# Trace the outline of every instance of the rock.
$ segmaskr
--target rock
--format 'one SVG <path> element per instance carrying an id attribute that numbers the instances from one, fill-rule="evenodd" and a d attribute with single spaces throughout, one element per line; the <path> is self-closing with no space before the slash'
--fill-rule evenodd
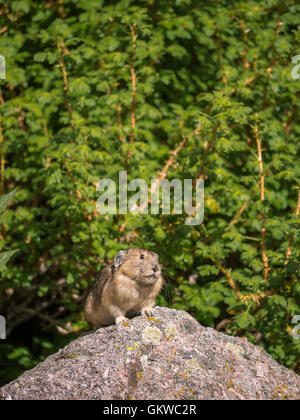
<path id="1" fill-rule="evenodd" d="M 245 339 L 237 338 L 220 333 L 211 328 L 204 328 L 186 312 L 156 306 L 153 318 L 135 317 L 125 325 L 105 327 L 81 336 L 34 368 L 24 373 L 18 378 L 0 389 L 0 399 L 57 399 L 118 399 L 164 400 L 179 399 L 298 399 L 300 395 L 300 376 L 280 365 L 260 347 L 253 345 Z"/>

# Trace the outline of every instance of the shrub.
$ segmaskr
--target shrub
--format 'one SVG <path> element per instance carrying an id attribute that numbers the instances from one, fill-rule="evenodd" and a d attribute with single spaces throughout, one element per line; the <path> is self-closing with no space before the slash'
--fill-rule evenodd
<path id="1" fill-rule="evenodd" d="M 0 53 L 7 59 L 6 80 L 1 80 L 0 96 L 3 139 L 0 152 L 1 170 L 0 187 L 7 192 L 18 186 L 14 204 L 2 217 L 1 248 L 20 250 L 12 263 L 2 270 L 0 313 L 6 315 L 10 338 L 1 347 L 5 382 L 40 360 L 70 336 L 61 333 L 75 332 L 85 327 L 80 302 L 85 290 L 96 274 L 120 249 L 135 246 L 149 248 L 158 252 L 171 282 L 159 299 L 157 303 L 189 311 L 203 324 L 231 334 L 243 336 L 261 345 L 276 359 L 290 368 L 299 369 L 299 340 L 292 337 L 292 316 L 300 314 L 299 281 L 299 133 L 299 80 L 292 78 L 292 57 L 299 53 L 300 5 L 294 1 L 269 0 L 260 4 L 254 1 L 226 2 L 200 2 L 195 0 L 162 2 L 148 1 L 70 0 L 42 2 L 12 0 L 1 5 Z M 128 179 L 143 178 L 149 183 L 152 178 L 205 179 L 205 217 L 201 226 L 184 225 L 185 215 L 99 215 L 96 210 L 96 183 L 103 178 L 117 179 L 120 170 L 128 171 Z"/>

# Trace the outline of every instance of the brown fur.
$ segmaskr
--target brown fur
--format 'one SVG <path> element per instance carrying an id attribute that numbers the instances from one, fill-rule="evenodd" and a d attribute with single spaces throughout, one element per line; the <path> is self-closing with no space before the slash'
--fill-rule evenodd
<path id="1" fill-rule="evenodd" d="M 109 325 L 115 322 L 117 324 L 126 320 L 126 316 L 132 316 L 138 313 L 145 315 L 151 315 L 155 300 L 163 284 L 163 280 L 157 254 L 148 250 L 135 248 L 132 248 L 126 251 L 120 251 L 116 257 L 114 263 L 102 270 L 87 297 L 84 309 L 86 320 L 94 325 L 100 326 Z M 141 260 L 141 254 L 145 256 Z"/>

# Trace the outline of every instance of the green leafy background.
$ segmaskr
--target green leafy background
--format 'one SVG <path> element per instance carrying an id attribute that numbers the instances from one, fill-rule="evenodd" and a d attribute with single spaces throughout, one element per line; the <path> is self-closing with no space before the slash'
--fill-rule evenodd
<path id="1" fill-rule="evenodd" d="M 0 384 L 8 382 L 87 329 L 82 312 L 82 300 L 96 273 L 112 260 L 118 250 L 130 247 L 144 247 L 157 252 L 166 274 L 166 287 L 157 300 L 158 304 L 188 311 L 201 323 L 229 334 L 243 336 L 263 347 L 280 363 L 299 372 L 300 340 L 292 337 L 292 316 L 300 314 L 299 253 L 299 123 L 300 80 L 292 78 L 292 57 L 300 53 L 300 6 L 297 1 L 275 0 L 258 1 L 140 0 L 51 0 L 47 1 L 11 0 L 0 3 L 0 54 L 6 58 L 6 79 L 0 80 L 0 158 L 1 168 L 0 191 L 2 195 L 17 188 L 14 198 L 1 218 L 0 251 L 19 250 L 1 271 L 0 290 L 0 312 L 7 319 L 7 339 L 0 342 Z M 205 179 L 205 217 L 201 226 L 184 225 L 185 215 L 99 215 L 96 210 L 96 183 L 105 177 L 118 181 L 118 171 L 127 170 L 129 179 L 144 178 L 150 186 L 150 180 L 165 175 L 167 179 Z M 259 162 L 259 145 L 262 153 L 263 174 Z M 264 178 L 264 200 L 262 196 L 261 174 Z"/>

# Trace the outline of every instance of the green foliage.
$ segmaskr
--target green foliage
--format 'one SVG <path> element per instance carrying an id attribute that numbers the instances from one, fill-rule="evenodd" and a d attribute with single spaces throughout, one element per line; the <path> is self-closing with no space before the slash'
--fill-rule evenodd
<path id="1" fill-rule="evenodd" d="M 5 209 L 13 198 L 15 194 L 15 190 L 14 190 L 9 193 L 1 196 L 0 199 L 0 217 L 1 215 L 1 214 Z M 8 261 L 18 250 L 12 250 L 10 251 L 0 252 L 0 270 L 5 266 Z"/>
<path id="2" fill-rule="evenodd" d="M 135 246 L 149 248 L 158 252 L 170 282 L 158 299 L 159 304 L 187 310 L 201 322 L 231 334 L 243 336 L 261 345 L 282 364 L 299 371 L 300 340 L 291 337 L 292 317 L 300 313 L 299 256 L 299 214 L 296 210 L 300 176 L 299 153 L 299 80 L 291 78 L 292 58 L 300 52 L 300 5 L 295 1 L 268 0 L 260 4 L 254 0 L 206 2 L 191 0 L 156 2 L 152 0 L 90 1 L 69 0 L 44 2 L 11 0 L 0 5 L 0 54 L 6 57 L 6 80 L 0 80 L 1 131 L 3 135 L 0 148 L 1 172 L 1 188 L 8 192 L 18 187 L 13 204 L 2 215 L 0 243 L 1 249 L 19 249 L 12 263 L 1 269 L 0 292 L 0 313 L 6 316 L 9 336 L 0 343 L 2 383 L 6 382 L 56 349 L 75 332 L 87 326 L 83 321 L 81 298 L 94 276 L 120 249 Z M 110 178 L 118 182 L 118 171 L 128 170 L 128 179 L 144 178 L 150 186 L 150 179 L 157 178 L 172 155 L 174 159 L 167 169 L 167 179 L 205 178 L 205 215 L 203 225 L 187 227 L 184 223 L 185 215 L 98 215 L 95 204 L 97 199 L 96 183 L 101 179 Z M 264 200 L 262 196 L 259 143 L 261 147 L 264 181 Z M 184 137 L 184 146 L 177 150 Z M 44 343 L 53 343 L 50 350 Z"/>

